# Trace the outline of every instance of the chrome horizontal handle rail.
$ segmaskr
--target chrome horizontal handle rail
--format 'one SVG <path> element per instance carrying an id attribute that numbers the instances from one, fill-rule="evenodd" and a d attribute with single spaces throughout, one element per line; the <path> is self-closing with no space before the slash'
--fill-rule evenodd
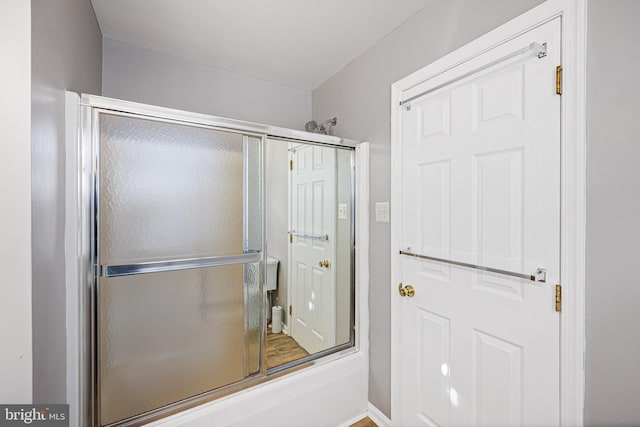
<path id="1" fill-rule="evenodd" d="M 533 275 L 509 271 L 488 267 L 457 261 L 440 258 L 417 254 L 405 251 L 398 252 L 402 255 L 439 262 L 485 271 L 495 273 L 516 277 L 536 282 L 546 283 L 546 269 L 538 268 Z"/>
<path id="2" fill-rule="evenodd" d="M 140 274 L 199 268 L 210 267 L 234 264 L 242 264 L 262 261 L 262 253 L 246 253 L 248 254 L 225 256 L 219 256 L 160 261 L 118 265 L 101 265 L 97 273 L 100 277 L 115 277 Z"/>
<path id="3" fill-rule="evenodd" d="M 429 90 L 420 93 L 400 102 L 401 106 L 427 94 L 428 93 L 433 92 L 472 75 L 519 55 L 526 54 L 532 52 L 539 58 L 543 58 L 547 56 L 547 43 L 540 44 L 532 41 L 529 45 L 493 61 L 483 65 L 480 67 L 463 74 L 441 84 L 431 88 Z M 443 73 L 447 71 L 453 67 L 443 71 Z M 460 65 L 459 63 L 454 66 Z"/>
<path id="4" fill-rule="evenodd" d="M 314 240 L 328 241 L 329 240 L 329 236 L 327 234 L 323 235 L 311 235 L 300 233 L 295 232 L 295 230 L 289 233 L 292 234 L 290 235 L 297 237 L 306 238 Z"/>

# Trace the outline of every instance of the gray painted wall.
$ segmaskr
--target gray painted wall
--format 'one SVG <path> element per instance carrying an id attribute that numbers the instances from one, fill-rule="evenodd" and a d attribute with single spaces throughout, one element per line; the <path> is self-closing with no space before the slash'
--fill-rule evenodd
<path id="1" fill-rule="evenodd" d="M 31 40 L 30 28 L 31 18 L 29 2 L 22 0 L 3 0 L 0 4 L 0 47 L 2 66 L 0 85 L 1 100 L 0 105 L 0 127 L 2 134 L 0 141 L 0 270 L 1 274 L 0 323 L 0 403 L 29 403 L 32 399 L 31 288 L 31 237 L 30 218 L 31 214 L 30 137 L 30 89 Z"/>
<path id="2" fill-rule="evenodd" d="M 281 85 L 215 68 L 110 39 L 104 39 L 103 50 L 103 95 L 110 97 L 237 119 L 303 130 L 305 122 L 311 119 L 311 95 L 309 91 Z"/>
<path id="3" fill-rule="evenodd" d="M 338 117 L 339 122 L 334 134 L 349 138 L 371 142 L 371 203 L 390 200 L 390 88 L 392 83 L 419 69 L 542 2 L 541 0 L 435 0 L 315 90 L 312 97 L 312 113 L 314 117 Z M 388 223 L 376 223 L 372 208 L 371 226 L 370 291 L 370 354 L 369 401 L 386 415 L 390 416 L 390 309 L 389 296 L 390 276 L 390 229 Z"/>
<path id="4" fill-rule="evenodd" d="M 640 309 L 640 282 L 637 271 L 637 257 L 640 252 L 640 146 L 638 134 L 638 123 L 640 116 L 640 50 L 638 46 L 640 39 L 640 0 L 589 0 L 588 7 L 587 130 L 587 308 L 586 403 L 585 424 L 589 426 L 640 425 Z"/>
<path id="5" fill-rule="evenodd" d="M 32 205 L 33 355 L 33 398 L 36 403 L 66 403 L 66 346 L 64 228 L 64 149 L 65 145 L 64 90 L 100 94 L 101 88 L 102 36 L 90 0 L 32 0 L 32 90 L 31 94 L 32 134 Z"/>

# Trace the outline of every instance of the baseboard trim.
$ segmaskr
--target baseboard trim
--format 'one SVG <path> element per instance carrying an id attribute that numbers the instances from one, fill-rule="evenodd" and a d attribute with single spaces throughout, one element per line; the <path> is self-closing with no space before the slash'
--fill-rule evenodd
<path id="1" fill-rule="evenodd" d="M 391 420 L 384 415 L 379 409 L 369 402 L 367 407 L 368 411 L 368 417 L 375 423 L 380 427 L 391 427 Z"/>
<path id="2" fill-rule="evenodd" d="M 286 335 L 290 335 L 289 332 L 289 330 L 287 324 L 283 323 L 282 326 L 282 332 Z"/>
<path id="3" fill-rule="evenodd" d="M 345 422 L 339 425 L 338 427 L 349 427 L 354 424 L 360 421 L 368 416 L 368 414 L 366 412 L 352 418 Z"/>

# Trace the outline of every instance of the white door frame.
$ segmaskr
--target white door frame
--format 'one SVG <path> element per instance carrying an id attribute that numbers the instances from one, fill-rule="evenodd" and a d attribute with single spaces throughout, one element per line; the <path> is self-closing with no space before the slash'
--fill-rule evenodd
<path id="1" fill-rule="evenodd" d="M 401 124 L 400 103 L 403 92 L 461 64 L 543 23 L 560 16 L 562 20 L 562 62 L 563 72 L 563 89 L 561 103 L 561 281 L 563 292 L 560 319 L 560 417 L 562 426 L 583 426 L 584 398 L 585 299 L 586 151 L 586 0 L 549 0 L 423 68 L 392 84 L 391 109 L 391 189 L 399 188 L 401 184 Z M 401 246 L 401 191 L 392 191 L 391 198 L 392 217 L 391 224 L 391 277 L 390 290 L 392 331 L 402 331 L 401 302 L 396 288 L 401 279 L 399 253 Z M 402 386 L 401 373 L 401 338 L 399 332 L 391 336 L 391 418 L 393 425 L 398 425 L 397 415 L 401 409 Z"/>

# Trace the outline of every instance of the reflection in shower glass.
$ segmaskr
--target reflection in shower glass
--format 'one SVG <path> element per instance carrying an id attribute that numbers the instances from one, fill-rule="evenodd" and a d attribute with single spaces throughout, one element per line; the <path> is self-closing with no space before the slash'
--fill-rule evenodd
<path id="1" fill-rule="evenodd" d="M 267 286 L 270 306 L 284 307 L 281 318 L 271 319 L 271 325 L 268 329 L 266 354 L 268 368 L 274 368 L 324 351 L 353 343 L 353 245 L 354 241 L 353 204 L 353 150 L 344 149 L 309 143 L 268 139 L 266 148 L 267 162 L 266 184 L 268 197 L 266 209 L 268 254 L 272 262 L 267 263 Z"/>

